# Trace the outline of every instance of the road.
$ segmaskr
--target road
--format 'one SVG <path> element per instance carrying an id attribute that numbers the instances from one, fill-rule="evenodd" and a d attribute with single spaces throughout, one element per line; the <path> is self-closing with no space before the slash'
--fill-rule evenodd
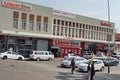
<path id="1" fill-rule="evenodd" d="M 71 69 L 69 68 L 61 68 L 60 65 L 61 60 L 47 61 L 25 61 L 9 60 L 1 60 L 0 58 L 0 80 L 81 80 L 83 79 L 83 75 L 87 74 L 85 73 L 78 72 L 77 67 L 74 74 L 72 76 L 71 71 Z M 96 72 L 95 79 L 96 80 L 101 80 L 99 79 L 106 80 L 120 80 L 120 64 L 117 66 L 111 67 L 111 72 L 108 76 L 107 72 L 107 68 L 106 67 L 105 71 L 101 72 Z"/>

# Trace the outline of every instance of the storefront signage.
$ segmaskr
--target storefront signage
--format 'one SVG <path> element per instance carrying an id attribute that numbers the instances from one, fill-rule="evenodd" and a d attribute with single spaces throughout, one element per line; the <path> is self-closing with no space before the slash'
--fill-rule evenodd
<path id="1" fill-rule="evenodd" d="M 110 23 L 101 21 L 101 26 L 106 26 L 111 27 L 111 24 Z"/>
<path id="2" fill-rule="evenodd" d="M 59 47 L 64 46 L 70 46 L 75 47 L 73 46 L 78 47 L 80 47 L 80 42 L 73 41 L 63 40 L 54 40 L 53 43 L 54 47 L 56 45 L 57 46 L 61 46 Z"/>
<path id="3" fill-rule="evenodd" d="M 59 16 L 61 16 L 71 18 L 75 18 L 77 16 L 75 14 L 69 13 L 63 11 L 57 10 L 53 10 L 53 14 Z"/>
<path id="4" fill-rule="evenodd" d="M 19 9 L 20 10 L 31 11 L 32 10 L 32 6 L 26 4 L 22 4 L 10 1 L 4 0 L 2 2 L 2 6 L 10 8 Z"/>

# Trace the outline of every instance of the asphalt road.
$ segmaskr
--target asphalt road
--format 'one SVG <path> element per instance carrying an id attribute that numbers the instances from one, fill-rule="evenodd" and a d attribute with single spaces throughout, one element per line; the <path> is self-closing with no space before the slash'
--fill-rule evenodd
<path id="1" fill-rule="evenodd" d="M 69 68 L 61 68 L 60 65 L 61 60 L 58 59 L 53 61 L 25 61 L 9 60 L 1 60 L 0 58 L 0 80 L 83 80 L 84 76 L 86 73 L 77 72 L 79 71 L 76 69 L 74 74 L 72 76 L 71 72 L 71 69 Z M 96 72 L 95 79 L 96 80 L 120 80 L 120 64 L 117 66 L 111 67 L 110 70 L 111 68 L 111 73 L 109 74 L 107 74 L 107 69 L 106 67 L 105 71 L 101 72 Z"/>

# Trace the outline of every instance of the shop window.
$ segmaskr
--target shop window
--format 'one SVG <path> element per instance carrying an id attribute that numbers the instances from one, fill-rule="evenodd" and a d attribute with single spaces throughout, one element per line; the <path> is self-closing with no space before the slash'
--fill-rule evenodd
<path id="1" fill-rule="evenodd" d="M 13 26 L 14 28 L 18 28 L 18 19 L 13 19 Z"/>
<path id="2" fill-rule="evenodd" d="M 26 29 L 26 21 L 24 20 L 22 20 L 22 29 Z"/>

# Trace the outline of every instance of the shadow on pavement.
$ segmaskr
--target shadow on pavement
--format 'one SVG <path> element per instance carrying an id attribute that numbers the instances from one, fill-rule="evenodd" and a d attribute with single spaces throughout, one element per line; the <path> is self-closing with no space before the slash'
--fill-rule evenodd
<path id="1" fill-rule="evenodd" d="M 82 80 L 83 76 L 82 78 L 82 75 L 78 74 L 74 73 L 76 74 L 73 74 L 65 72 L 59 72 L 59 76 L 57 76 L 55 77 L 59 80 Z"/>

